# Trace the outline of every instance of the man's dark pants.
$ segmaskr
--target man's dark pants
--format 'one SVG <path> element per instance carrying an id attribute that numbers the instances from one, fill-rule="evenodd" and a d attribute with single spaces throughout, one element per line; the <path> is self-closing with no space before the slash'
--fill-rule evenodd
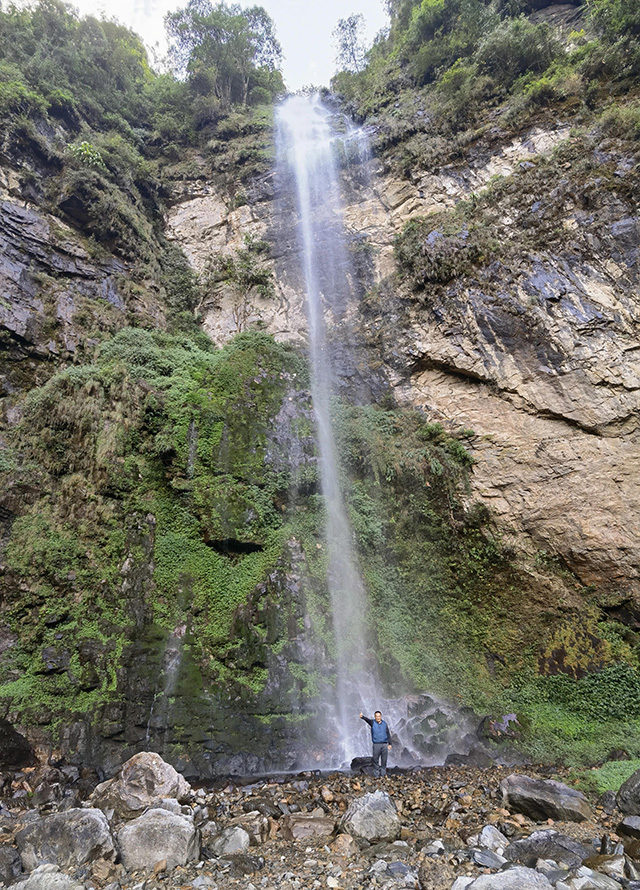
<path id="1" fill-rule="evenodd" d="M 374 774 L 376 777 L 385 776 L 386 772 L 388 753 L 388 743 L 373 743 L 373 754 Z"/>

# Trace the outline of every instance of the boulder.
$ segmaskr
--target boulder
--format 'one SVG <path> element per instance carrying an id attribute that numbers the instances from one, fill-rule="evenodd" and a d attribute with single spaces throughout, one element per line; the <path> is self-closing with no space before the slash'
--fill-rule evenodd
<path id="1" fill-rule="evenodd" d="M 562 783 L 552 780 L 542 780 L 514 774 L 501 781 L 504 805 L 510 810 L 523 814 L 534 820 L 541 821 L 549 818 L 560 821 L 581 821 L 593 819 L 593 815 L 584 795 Z"/>
<path id="2" fill-rule="evenodd" d="M 293 841 L 327 840 L 334 832 L 336 828 L 336 821 L 332 817 L 307 814 L 290 814 L 282 820 L 281 829 L 283 837 L 288 840 Z"/>
<path id="3" fill-rule="evenodd" d="M 151 752 L 142 752 L 135 755 L 122 766 L 116 777 L 97 786 L 91 798 L 92 803 L 106 813 L 113 813 L 118 820 L 135 818 L 149 807 L 159 804 L 166 798 L 172 798 L 185 803 L 192 795 L 191 786 L 173 767 L 162 759 L 159 754 Z"/>
<path id="4" fill-rule="evenodd" d="M 533 866 L 538 859 L 551 860 L 564 863 L 571 868 L 578 868 L 583 861 L 593 855 L 593 849 L 588 848 L 573 839 L 554 830 L 543 830 L 534 832 L 528 837 L 517 840 L 507 846 L 503 853 L 507 860 Z"/>
<path id="5" fill-rule="evenodd" d="M 51 864 L 39 865 L 25 881 L 20 883 L 20 890 L 84 890 L 84 884 L 80 883 L 67 875 L 61 872 L 58 866 Z"/>
<path id="6" fill-rule="evenodd" d="M 640 839 L 640 816 L 628 816 L 618 824 L 616 830 L 619 835 L 633 838 Z"/>
<path id="7" fill-rule="evenodd" d="M 252 846 L 259 846 L 266 842 L 269 836 L 269 822 L 267 818 L 255 810 L 230 821 L 230 826 L 240 826 L 249 834 L 250 840 Z"/>
<path id="8" fill-rule="evenodd" d="M 478 846 L 498 853 L 502 855 L 509 844 L 508 838 L 493 825 L 485 825 L 478 838 Z"/>
<path id="9" fill-rule="evenodd" d="M 582 865 L 577 871 L 575 877 L 567 880 L 566 883 L 570 890 L 621 890 L 622 886 L 620 882 L 608 876 Z"/>
<path id="10" fill-rule="evenodd" d="M 0 882 L 10 883 L 21 874 L 22 870 L 21 858 L 18 850 L 14 847 L 5 844 L 0 847 Z"/>
<path id="11" fill-rule="evenodd" d="M 622 784 L 617 794 L 616 801 L 618 807 L 625 816 L 633 816 L 640 815 L 640 770 L 637 770 Z"/>
<path id="12" fill-rule="evenodd" d="M 163 809 L 151 809 L 123 826 L 117 834 L 117 842 L 122 862 L 127 869 L 151 869 L 162 860 L 166 860 L 167 869 L 185 865 L 199 856 L 200 849 L 199 836 L 192 819 L 186 816 L 173 814 Z"/>
<path id="13" fill-rule="evenodd" d="M 225 829 L 216 836 L 208 841 L 207 846 L 207 851 L 210 856 L 215 856 L 219 857 L 238 854 L 243 854 L 248 851 L 250 844 L 250 837 L 247 831 L 243 828 L 239 826 L 232 826 Z"/>
<path id="14" fill-rule="evenodd" d="M 401 823 L 394 803 L 386 792 L 378 790 L 373 793 L 369 793 L 352 801 L 347 810 L 341 824 L 344 831 L 356 838 L 362 838 L 368 841 L 394 841 L 400 837 L 401 829 Z"/>
<path id="15" fill-rule="evenodd" d="M 344 859 L 348 859 L 358 855 L 359 849 L 353 837 L 348 834 L 339 834 L 331 845 L 331 851 L 338 857 Z"/>
<path id="16" fill-rule="evenodd" d="M 67 870 L 74 870 L 88 864 L 97 859 L 114 860 L 116 856 L 116 851 L 108 822 L 103 812 L 98 809 L 86 809 L 74 808 L 67 811 L 38 818 L 19 831 L 15 837 L 25 871 L 31 872 L 39 866 L 45 864 L 52 864 Z"/>
<path id="17" fill-rule="evenodd" d="M 553 890 L 553 886 L 545 876 L 533 869 L 518 866 L 496 874 L 483 875 L 478 878 L 468 885 L 468 890 Z"/>

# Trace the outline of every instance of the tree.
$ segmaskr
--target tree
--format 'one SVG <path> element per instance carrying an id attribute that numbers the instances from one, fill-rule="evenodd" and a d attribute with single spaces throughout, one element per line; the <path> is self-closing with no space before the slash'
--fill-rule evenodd
<path id="1" fill-rule="evenodd" d="M 189 0 L 186 7 L 166 15 L 165 22 L 170 41 L 170 53 L 178 70 L 188 75 L 196 83 L 207 84 L 225 105 L 235 102 L 246 104 L 254 79 L 259 79 L 261 87 L 264 80 L 256 77 L 258 71 L 274 72 L 278 69 L 282 55 L 280 46 L 276 38 L 273 21 L 263 7 L 257 6 L 244 10 L 237 4 L 217 3 L 214 7 L 209 0 Z"/>
<path id="2" fill-rule="evenodd" d="M 364 43 L 364 34 L 365 20 L 363 14 L 353 14 L 347 18 L 339 20 L 337 25 L 332 33 L 337 49 L 336 63 L 339 69 L 357 73 L 363 70 L 366 60 L 366 49 Z"/>

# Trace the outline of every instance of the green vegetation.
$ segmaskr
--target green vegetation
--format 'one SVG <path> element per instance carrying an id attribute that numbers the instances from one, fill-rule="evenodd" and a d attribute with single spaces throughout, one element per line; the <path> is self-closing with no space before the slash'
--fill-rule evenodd
<path id="1" fill-rule="evenodd" d="M 343 68 L 332 81 L 332 86 L 356 116 L 375 126 L 377 147 L 394 166 L 408 175 L 417 168 L 427 169 L 446 160 L 457 160 L 465 147 L 484 138 L 507 137 L 554 111 L 556 116 L 589 120 L 595 110 L 636 88 L 640 74 L 640 52 L 637 5 L 631 0 L 596 0 L 586 5 L 579 31 L 557 27 L 544 20 L 531 21 L 531 6 L 523 2 L 477 2 L 473 0 L 390 0 L 391 27 L 388 33 L 382 33 L 367 54 L 367 65 L 356 67 L 342 54 Z"/>
<path id="2" fill-rule="evenodd" d="M 266 300 L 275 297 L 275 277 L 271 268 L 265 265 L 264 260 L 269 254 L 270 246 L 267 242 L 245 235 L 245 246 L 232 253 L 219 253 L 209 258 L 201 278 L 201 287 L 202 299 L 215 304 L 222 289 L 232 295 L 232 310 L 237 332 L 246 329 L 252 309 L 250 299 L 253 293 Z"/>
<path id="3" fill-rule="evenodd" d="M 223 673 L 237 646 L 232 629 L 236 611 L 274 570 L 287 539 L 284 517 L 276 505 L 285 501 L 289 483 L 285 460 L 271 468 L 265 458 L 274 418 L 294 376 L 304 382 L 304 368 L 294 353 L 261 334 L 245 333 L 220 352 L 183 337 L 129 328 L 102 344 L 92 365 L 69 368 L 29 395 L 16 442 L 24 473 L 39 480 L 40 497 L 15 521 L 6 557 L 8 572 L 22 579 L 25 593 L 11 603 L 6 617 L 23 628 L 20 644 L 5 663 L 0 697 L 8 698 L 24 720 L 41 719 L 43 711 L 85 713 L 123 694 L 116 678 L 121 656 L 139 638 L 142 620 L 168 632 L 187 620 L 192 658 L 209 679 Z M 232 680 L 254 690 L 262 687 L 265 675 L 262 652 L 257 661 L 235 669 Z M 94 646 L 84 663 L 76 640 L 91 640 Z M 39 653 L 49 652 L 50 667 L 41 663 Z"/>
<path id="4" fill-rule="evenodd" d="M 496 177 L 483 191 L 467 200 L 461 200 L 450 210 L 410 219 L 395 239 L 395 253 L 399 271 L 416 292 L 428 290 L 431 298 L 438 292 L 436 288 L 464 275 L 478 274 L 496 260 L 507 266 L 517 264 L 524 253 L 550 249 L 561 250 L 570 244 L 572 251 L 589 249 L 580 228 L 561 224 L 568 204 L 575 213 L 599 210 L 614 194 L 633 206 L 640 195 L 635 178 L 630 177 L 628 183 L 622 183 L 617 173 L 618 159 L 614 156 L 603 160 L 596 154 L 603 133 L 618 134 L 620 138 L 633 139 L 638 125 L 640 107 L 632 102 L 623 109 L 610 109 L 595 120 L 595 127 L 589 132 L 576 133 L 553 152 L 518 167 L 511 177 Z"/>
<path id="5" fill-rule="evenodd" d="M 166 16 L 167 31 L 172 42 L 171 52 L 181 71 L 188 74 L 192 85 L 199 95 L 206 100 L 212 96 L 224 107 L 233 103 L 248 104 L 261 104 L 272 101 L 275 96 L 284 92 L 284 84 L 278 68 L 282 53 L 275 35 L 273 22 L 262 7 L 254 6 L 244 11 L 240 5 L 221 2 L 214 5 L 206 0 L 190 0 L 184 8 Z"/>
<path id="6" fill-rule="evenodd" d="M 571 780 L 581 791 L 598 796 L 609 790 L 617 792 L 623 783 L 640 768 L 640 760 L 623 760 L 621 761 L 609 761 L 599 768 L 594 768 L 587 770 L 576 770 L 571 775 Z"/>

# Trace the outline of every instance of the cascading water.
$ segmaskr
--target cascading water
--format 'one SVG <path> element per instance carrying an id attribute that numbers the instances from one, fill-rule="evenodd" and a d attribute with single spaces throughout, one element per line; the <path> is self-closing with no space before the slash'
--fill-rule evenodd
<path id="1" fill-rule="evenodd" d="M 306 293 L 312 394 L 317 431 L 321 485 L 325 506 L 328 565 L 327 578 L 331 601 L 335 647 L 336 675 L 335 704 L 343 758 L 347 760 L 368 750 L 358 713 L 361 709 L 370 715 L 374 707 L 382 709 L 392 725 L 399 717 L 398 709 L 383 698 L 372 637 L 367 625 L 367 595 L 353 543 L 353 535 L 341 486 L 336 443 L 330 412 L 335 375 L 327 333 L 331 326 L 343 326 L 348 313 L 352 276 L 343 224 L 336 150 L 339 140 L 331 127 L 331 114 L 316 97 L 293 96 L 278 108 L 278 163 L 283 183 L 295 183 L 298 223 L 297 237 L 302 277 Z"/>

